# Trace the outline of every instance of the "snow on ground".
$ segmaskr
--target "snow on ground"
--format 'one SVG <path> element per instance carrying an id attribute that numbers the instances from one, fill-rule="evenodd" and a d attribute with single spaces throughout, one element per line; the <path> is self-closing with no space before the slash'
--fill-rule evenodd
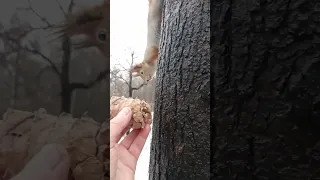
<path id="1" fill-rule="evenodd" d="M 150 152 L 150 148 L 152 136 L 152 123 L 151 126 L 151 130 L 149 134 L 143 149 L 138 160 L 136 168 L 135 176 L 135 180 L 148 180 L 149 172 L 149 164 Z M 153 116 L 153 111 L 152 113 L 152 118 Z"/>
<path id="2" fill-rule="evenodd" d="M 148 174 L 149 168 L 149 164 L 150 152 L 150 148 L 152 136 L 152 131 L 150 131 L 150 132 L 147 139 L 143 149 L 138 160 L 136 168 L 135 176 L 135 180 L 148 180 L 148 178 L 149 172 Z M 151 127 L 152 129 L 152 124 Z"/>

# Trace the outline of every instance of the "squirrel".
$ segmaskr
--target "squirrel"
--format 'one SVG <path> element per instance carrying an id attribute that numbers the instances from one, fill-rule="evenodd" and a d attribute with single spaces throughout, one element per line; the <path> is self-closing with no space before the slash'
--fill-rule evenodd
<path id="1" fill-rule="evenodd" d="M 110 48 L 109 44 L 110 40 L 110 0 L 104 0 L 104 2 L 100 4 L 90 7 L 85 8 L 76 13 L 72 13 L 68 14 L 66 18 L 62 24 L 54 27 L 57 31 L 50 35 L 56 34 L 60 38 L 67 36 L 71 37 L 77 35 L 85 35 L 87 38 L 84 40 L 77 43 L 73 43 L 74 49 L 80 49 L 88 47 L 97 47 L 100 51 L 105 57 L 109 57 Z"/>
<path id="2" fill-rule="evenodd" d="M 159 46 L 160 37 L 161 23 L 162 18 L 163 0 L 149 0 L 148 18 L 147 33 L 147 45 L 145 50 L 144 59 L 140 63 L 133 66 L 130 70 L 134 77 L 138 77 L 139 76 L 143 79 L 145 83 L 151 80 L 156 72 L 158 60 Z"/>

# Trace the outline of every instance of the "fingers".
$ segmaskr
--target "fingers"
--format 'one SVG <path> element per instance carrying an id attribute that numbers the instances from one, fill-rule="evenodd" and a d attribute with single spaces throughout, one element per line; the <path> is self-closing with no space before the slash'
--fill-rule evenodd
<path id="1" fill-rule="evenodd" d="M 127 131 L 131 128 L 130 127 L 126 127 L 121 133 L 120 136 L 120 140 L 122 136 L 127 132 L 129 132 Z"/>
<path id="2" fill-rule="evenodd" d="M 143 148 L 150 131 L 150 129 L 151 129 L 149 124 L 148 124 L 142 129 L 141 129 L 139 133 L 133 141 L 128 150 L 137 160 Z"/>
<path id="3" fill-rule="evenodd" d="M 136 138 L 141 130 L 139 129 L 134 129 L 129 135 L 125 137 L 121 143 L 126 149 L 128 149 Z"/>
<path id="4" fill-rule="evenodd" d="M 69 175 L 70 164 L 69 160 L 68 162 L 64 161 L 61 162 L 57 165 L 53 171 L 53 174 L 54 180 L 67 180 Z"/>
<path id="5" fill-rule="evenodd" d="M 121 110 L 116 117 L 113 118 L 110 122 L 110 146 L 111 148 L 120 140 L 122 136 L 126 131 L 128 125 L 132 116 L 132 113 L 130 108 L 126 107 Z"/>
<path id="6" fill-rule="evenodd" d="M 152 119 L 151 118 L 146 120 L 146 124 L 151 124 L 152 123 Z"/>
<path id="7" fill-rule="evenodd" d="M 18 175 L 11 180 L 35 179 L 60 180 L 66 180 L 68 177 L 69 168 L 70 164 L 70 160 L 67 151 L 60 145 L 55 144 L 51 144 L 43 147 L 38 154 L 35 155 Z"/>

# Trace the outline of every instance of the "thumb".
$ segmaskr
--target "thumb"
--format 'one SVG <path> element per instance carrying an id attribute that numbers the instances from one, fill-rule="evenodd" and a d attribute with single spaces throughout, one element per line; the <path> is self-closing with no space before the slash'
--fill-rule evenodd
<path id="1" fill-rule="evenodd" d="M 127 107 L 125 107 L 110 121 L 110 147 L 113 147 L 115 143 L 117 143 L 120 139 L 122 135 L 123 130 L 126 129 L 131 119 L 132 115 L 131 109 Z"/>
<path id="2" fill-rule="evenodd" d="M 35 155 L 18 175 L 11 180 L 24 180 L 28 179 L 41 180 L 66 180 L 68 176 L 70 161 L 67 151 L 60 145 L 56 144 L 50 144 L 43 147 L 38 154 Z"/>

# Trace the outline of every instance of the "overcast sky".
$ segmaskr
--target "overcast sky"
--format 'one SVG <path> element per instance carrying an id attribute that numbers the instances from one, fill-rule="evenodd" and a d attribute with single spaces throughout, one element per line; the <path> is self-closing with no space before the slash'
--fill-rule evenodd
<path id="1" fill-rule="evenodd" d="M 136 51 L 136 62 L 141 61 L 145 50 L 147 29 L 147 18 L 148 0 L 110 0 L 111 6 L 111 33 L 111 45 L 111 56 L 110 61 L 111 67 L 118 63 L 128 67 L 126 60 L 130 58 L 130 51 Z M 31 0 L 34 9 L 40 14 L 48 19 L 51 23 L 55 23 L 59 22 L 63 19 L 63 15 L 59 9 L 59 7 L 55 0 Z M 8 28 L 9 20 L 18 7 L 26 7 L 28 0 L 0 0 L 0 21 Z M 96 4 L 103 1 L 101 0 L 75 0 L 77 8 Z M 41 25 L 41 21 L 37 18 L 31 15 L 23 14 L 22 18 L 35 26 Z M 71 0 L 59 0 L 65 9 Z M 47 40 L 44 38 L 39 38 L 43 41 Z M 47 53 L 49 53 L 49 49 L 47 49 Z"/>
<path id="2" fill-rule="evenodd" d="M 146 44 L 147 30 L 147 22 L 148 4 L 148 0 L 111 0 L 111 35 L 111 66 L 119 62 L 120 62 L 126 65 L 126 59 L 130 59 L 130 49 L 135 51 L 137 57 L 136 62 L 141 61 L 143 57 Z"/>

